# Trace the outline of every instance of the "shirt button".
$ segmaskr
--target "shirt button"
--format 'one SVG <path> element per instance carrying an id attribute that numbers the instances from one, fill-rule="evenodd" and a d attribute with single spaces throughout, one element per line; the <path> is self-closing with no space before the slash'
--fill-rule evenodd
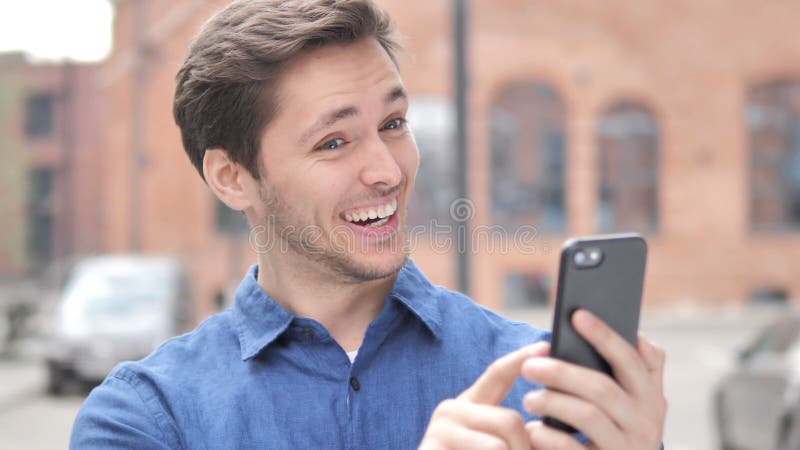
<path id="1" fill-rule="evenodd" d="M 309 340 L 313 338 L 314 334 L 312 329 L 310 328 L 305 328 L 303 331 L 303 337 L 307 340 Z"/>
<path id="2" fill-rule="evenodd" d="M 360 383 L 357 378 L 353 377 L 351 377 L 350 380 L 350 384 L 353 390 L 355 391 L 359 391 L 360 389 Z"/>

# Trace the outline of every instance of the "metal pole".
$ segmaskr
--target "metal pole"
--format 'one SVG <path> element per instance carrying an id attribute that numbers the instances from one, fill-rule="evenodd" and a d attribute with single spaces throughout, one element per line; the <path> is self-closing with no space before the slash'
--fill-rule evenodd
<path id="1" fill-rule="evenodd" d="M 64 259 L 71 262 L 75 253 L 76 228 L 75 224 L 77 207 L 76 206 L 78 200 L 75 196 L 76 187 L 74 184 L 76 179 L 74 171 L 78 168 L 75 163 L 76 153 L 75 141 L 76 125 L 75 117 L 79 114 L 76 105 L 77 101 L 76 88 L 76 69 L 72 61 L 65 61 L 61 67 L 62 83 L 61 93 L 62 99 L 62 105 L 60 109 L 63 128 L 61 138 L 62 151 L 64 156 L 61 174 L 62 188 L 60 194 L 63 200 L 62 217 L 63 230 L 60 254 L 54 255 L 59 259 Z"/>
<path id="2" fill-rule="evenodd" d="M 467 0 L 454 0 L 453 5 L 454 78 L 456 115 L 456 180 L 458 197 L 468 205 L 468 178 L 467 97 L 468 86 L 466 44 Z M 471 214 L 454 217 L 457 221 L 456 226 L 457 260 L 457 272 L 458 290 L 469 296 L 470 284 L 470 253 L 469 222 Z"/>
<path id="3" fill-rule="evenodd" d="M 143 100 L 147 80 L 144 41 L 144 32 L 146 24 L 146 3 L 142 0 L 134 0 L 133 5 L 133 53 L 134 57 L 133 80 L 131 94 L 131 134 L 130 138 L 131 154 L 130 174 L 129 241 L 129 251 L 134 252 L 140 251 L 141 243 L 141 210 L 142 194 L 141 171 L 144 160 L 144 104 Z"/>

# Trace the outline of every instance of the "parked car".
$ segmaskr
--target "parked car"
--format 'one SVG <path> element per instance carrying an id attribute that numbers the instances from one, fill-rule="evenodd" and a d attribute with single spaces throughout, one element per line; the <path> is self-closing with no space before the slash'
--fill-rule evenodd
<path id="1" fill-rule="evenodd" d="M 96 383 L 102 380 L 116 364 L 122 361 L 141 359 L 150 353 L 163 341 L 188 329 L 191 324 L 191 300 L 185 270 L 177 260 L 169 258 L 128 255 L 110 255 L 90 258 L 77 264 L 66 285 L 56 310 L 53 334 L 46 356 L 49 392 L 59 394 L 71 381 Z"/>
<path id="2" fill-rule="evenodd" d="M 793 313 L 784 316 L 762 330 L 755 339 L 740 351 L 736 368 L 722 379 L 715 392 L 714 404 L 721 448 L 725 450 L 738 449 L 747 450 L 767 449 L 800 450 L 800 315 Z"/>

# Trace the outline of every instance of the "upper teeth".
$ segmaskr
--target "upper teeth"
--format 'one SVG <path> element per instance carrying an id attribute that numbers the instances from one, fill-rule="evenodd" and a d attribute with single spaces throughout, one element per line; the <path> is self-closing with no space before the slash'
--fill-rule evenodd
<path id="1" fill-rule="evenodd" d="M 345 216 L 346 220 L 351 222 L 364 221 L 378 218 L 382 219 L 391 216 L 396 211 L 397 205 L 397 200 L 395 199 L 387 204 L 346 214 Z"/>

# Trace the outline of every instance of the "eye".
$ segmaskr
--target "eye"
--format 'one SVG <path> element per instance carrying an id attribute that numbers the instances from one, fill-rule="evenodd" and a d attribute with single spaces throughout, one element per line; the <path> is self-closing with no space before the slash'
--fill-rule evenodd
<path id="1" fill-rule="evenodd" d="M 388 130 L 393 130 L 400 129 L 404 127 L 406 123 L 406 119 L 404 118 L 396 118 L 391 120 L 385 124 L 383 129 Z"/>
<path id="2" fill-rule="evenodd" d="M 320 150 L 333 150 L 337 149 L 346 142 L 343 140 L 345 139 L 337 138 L 336 139 L 332 139 L 324 142 L 317 148 Z"/>

